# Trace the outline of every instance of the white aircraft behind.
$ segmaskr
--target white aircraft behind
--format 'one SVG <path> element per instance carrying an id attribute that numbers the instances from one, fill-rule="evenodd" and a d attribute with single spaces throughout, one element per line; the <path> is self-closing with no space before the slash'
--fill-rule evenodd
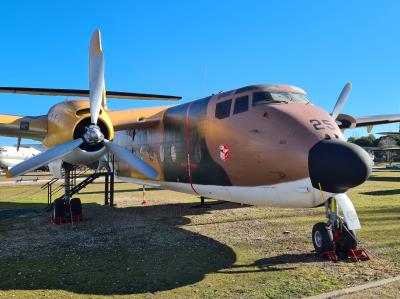
<path id="1" fill-rule="evenodd" d="M 18 150 L 16 146 L 0 146 L 0 168 L 8 169 L 42 152 L 38 147 L 31 145 L 21 145 Z"/>

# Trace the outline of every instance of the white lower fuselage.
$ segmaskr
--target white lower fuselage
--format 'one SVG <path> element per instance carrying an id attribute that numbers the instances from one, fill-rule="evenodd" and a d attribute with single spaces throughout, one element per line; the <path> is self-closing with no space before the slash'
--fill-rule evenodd
<path id="1" fill-rule="evenodd" d="M 227 186 L 201 185 L 182 183 L 155 181 L 140 180 L 127 177 L 120 177 L 121 180 L 138 184 L 164 188 L 176 191 L 208 198 L 233 202 L 252 205 L 288 208 L 305 208 L 319 206 L 334 194 L 321 191 L 312 187 L 311 180 L 307 178 L 295 181 L 263 186 Z"/>

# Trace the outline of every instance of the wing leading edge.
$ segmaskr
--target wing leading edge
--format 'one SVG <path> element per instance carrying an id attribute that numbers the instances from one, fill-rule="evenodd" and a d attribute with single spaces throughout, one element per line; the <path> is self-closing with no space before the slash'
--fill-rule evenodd
<path id="1" fill-rule="evenodd" d="M 32 95 L 55 96 L 64 96 L 85 97 L 89 97 L 89 90 L 69 89 L 62 89 L 40 88 L 14 87 L 0 87 L 0 93 L 8 93 L 27 94 Z M 182 98 L 178 96 L 162 95 L 156 94 L 134 93 L 128 92 L 110 91 L 106 91 L 106 98 L 130 99 L 153 100 L 161 100 L 176 101 Z"/>
<path id="2" fill-rule="evenodd" d="M 379 115 L 371 116 L 365 116 L 355 117 L 345 114 L 340 114 L 337 118 L 338 124 L 341 129 L 346 129 L 360 127 L 371 127 L 375 125 L 378 125 L 391 123 L 400 122 L 400 114 Z"/>

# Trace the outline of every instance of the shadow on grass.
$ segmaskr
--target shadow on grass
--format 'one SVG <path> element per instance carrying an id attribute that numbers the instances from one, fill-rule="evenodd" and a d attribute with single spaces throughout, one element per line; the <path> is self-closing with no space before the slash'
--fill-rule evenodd
<path id="1" fill-rule="evenodd" d="M 236 260 L 235 252 L 226 245 L 206 236 L 180 228 L 181 225 L 190 223 L 189 215 L 207 214 L 216 209 L 234 209 L 241 206 L 228 203 L 214 206 L 210 209 L 191 209 L 192 204 L 174 204 L 117 208 L 109 208 L 92 203 L 83 205 L 86 221 L 79 224 L 55 226 L 50 224 L 48 219 L 35 217 L 36 225 L 41 224 L 40 228 L 32 226 L 32 221 L 20 222 L 17 227 L 0 237 L 2 241 L 0 245 L 0 267 L 2 273 L 0 283 L 0 290 L 63 290 L 80 294 L 109 295 L 122 295 L 147 293 L 174 289 L 201 281 L 208 274 L 232 267 Z M 12 249 L 7 248 L 7 244 L 12 244 Z M 10 250 L 15 250 L 14 254 L 10 254 Z"/>
<path id="2" fill-rule="evenodd" d="M 396 195 L 400 194 L 400 189 L 393 189 L 389 190 L 379 190 L 373 191 L 363 192 L 359 193 L 365 195 L 379 196 Z"/>
<path id="3" fill-rule="evenodd" d="M 10 214 L 10 215 L 14 212 L 16 216 L 24 214 L 24 211 L 42 211 L 47 207 L 47 203 L 35 203 L 37 202 L 32 203 L 4 202 L 0 201 L 0 220 L 5 214 Z"/>
<path id="4" fill-rule="evenodd" d="M 359 212 L 365 215 L 386 215 L 391 216 L 391 214 L 395 214 L 396 216 L 400 216 L 400 206 L 395 206 L 391 207 L 380 207 L 376 209 L 373 210 L 363 209 Z"/>
<path id="5" fill-rule="evenodd" d="M 400 172 L 400 170 L 393 169 L 379 168 L 373 168 L 373 172 L 384 172 L 388 173 L 395 172 Z"/>
<path id="6" fill-rule="evenodd" d="M 303 263 L 310 263 L 315 262 L 319 259 L 315 253 L 308 253 L 304 254 L 285 254 L 273 257 L 265 258 L 256 261 L 252 264 L 246 265 L 232 265 L 231 269 L 255 267 L 259 268 L 255 270 L 226 270 L 218 271 L 218 273 L 229 274 L 237 274 L 259 272 L 266 272 L 283 271 L 296 269 L 299 266 L 287 266 L 289 265 Z"/>
<path id="7" fill-rule="evenodd" d="M 379 181 L 396 182 L 400 182 L 400 177 L 384 176 L 371 176 L 367 179 L 370 181 Z"/>

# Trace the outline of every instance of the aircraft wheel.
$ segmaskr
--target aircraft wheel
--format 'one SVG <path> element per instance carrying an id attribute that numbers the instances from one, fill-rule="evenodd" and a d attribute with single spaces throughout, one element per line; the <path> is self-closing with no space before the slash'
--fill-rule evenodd
<path id="1" fill-rule="evenodd" d="M 315 249 L 318 254 L 323 252 L 335 250 L 335 245 L 333 241 L 333 236 L 331 228 L 325 223 L 320 222 L 314 225 L 312 232 L 312 238 L 313 244 Z"/>
<path id="2" fill-rule="evenodd" d="M 60 199 L 55 199 L 53 203 L 53 218 L 64 217 L 66 216 L 65 212 L 65 208 L 64 201 Z"/>
<path id="3" fill-rule="evenodd" d="M 82 215 L 82 207 L 80 198 L 73 198 L 70 200 L 71 210 L 72 216 Z"/>

